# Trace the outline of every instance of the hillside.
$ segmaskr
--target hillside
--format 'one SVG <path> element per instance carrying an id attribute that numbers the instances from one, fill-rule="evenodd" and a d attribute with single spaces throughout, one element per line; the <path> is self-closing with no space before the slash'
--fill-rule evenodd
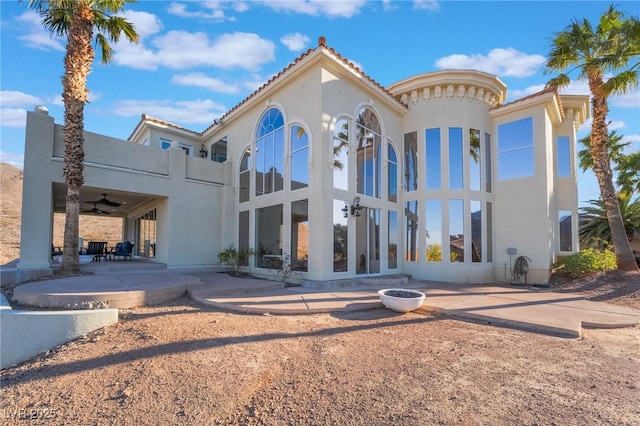
<path id="1" fill-rule="evenodd" d="M 6 163 L 0 163 L 0 266 L 19 258 L 20 248 L 20 235 L 22 204 L 22 188 L 23 174 L 22 170 Z M 90 216 L 80 216 L 80 235 L 85 241 L 92 240 L 103 240 L 112 243 L 119 239 L 121 234 L 121 219 Z M 64 230 L 64 214 L 54 214 L 53 242 L 54 246 L 62 246 Z"/>

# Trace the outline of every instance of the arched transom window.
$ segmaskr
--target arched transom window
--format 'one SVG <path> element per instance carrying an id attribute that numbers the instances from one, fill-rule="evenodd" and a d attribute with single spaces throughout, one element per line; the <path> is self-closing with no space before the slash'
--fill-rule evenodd
<path id="1" fill-rule="evenodd" d="M 276 108 L 271 108 L 264 113 L 259 122 L 256 134 L 255 147 L 255 195 L 259 196 L 283 190 L 283 179 L 284 167 L 283 163 L 284 141 L 284 119 L 281 112 Z"/>
<path id="2" fill-rule="evenodd" d="M 369 108 L 366 107 L 361 109 L 357 116 L 356 138 L 357 172 L 357 192 L 364 195 L 379 198 L 381 197 L 381 145 L 382 139 L 379 121 L 375 113 Z"/>

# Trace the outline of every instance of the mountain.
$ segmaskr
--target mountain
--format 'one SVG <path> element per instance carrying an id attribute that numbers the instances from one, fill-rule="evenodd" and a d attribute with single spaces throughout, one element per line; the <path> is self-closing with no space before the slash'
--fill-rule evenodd
<path id="1" fill-rule="evenodd" d="M 4 163 L 0 163 L 0 266 L 19 258 L 20 250 L 20 236 L 22 205 L 22 193 L 23 171 L 17 167 Z M 99 217 L 84 215 L 80 217 L 79 234 L 86 241 L 93 240 L 108 241 L 110 246 L 114 245 L 121 237 L 122 222 L 120 218 Z M 54 214 L 53 245 L 60 248 L 63 244 L 64 226 L 64 214 Z"/>

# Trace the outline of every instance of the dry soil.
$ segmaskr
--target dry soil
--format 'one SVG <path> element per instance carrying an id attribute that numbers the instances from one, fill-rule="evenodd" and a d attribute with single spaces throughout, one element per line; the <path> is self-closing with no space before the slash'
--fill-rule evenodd
<path id="1" fill-rule="evenodd" d="M 124 425 L 210 425 L 214 424 L 263 425 L 640 425 L 640 328 L 586 331 L 581 339 L 568 339 L 414 313 L 398 314 L 382 308 L 359 312 L 297 316 L 244 315 L 212 309 L 183 298 L 167 305 L 123 310 L 119 323 L 60 347 L 32 361 L 1 372 L 0 414 L 3 424 Z M 595 285 L 598 276 L 580 281 L 565 280 L 557 286 L 638 308 L 640 275 L 624 275 L 615 279 L 599 273 L 602 286 Z M 623 295 L 609 296 L 622 288 Z"/>

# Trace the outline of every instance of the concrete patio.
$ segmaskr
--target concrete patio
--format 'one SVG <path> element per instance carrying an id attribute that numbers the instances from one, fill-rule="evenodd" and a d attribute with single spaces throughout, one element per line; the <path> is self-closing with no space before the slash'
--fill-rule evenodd
<path id="1" fill-rule="evenodd" d="M 302 287 L 285 287 L 282 283 L 266 280 L 232 277 L 225 273 L 210 271 L 134 270 L 128 271 L 124 268 L 121 272 L 105 271 L 83 276 L 47 280 L 19 285 L 14 291 L 14 300 L 23 305 L 59 309 L 96 307 L 101 308 L 124 308 L 166 302 L 187 293 L 197 302 L 226 310 L 245 313 L 290 315 L 362 310 L 382 307 L 377 292 L 381 287 L 374 284 L 322 289 Z M 431 312 L 459 319 L 568 337 L 579 337 L 583 327 L 613 328 L 633 326 L 640 323 L 640 312 L 608 303 L 587 301 L 583 296 L 556 292 L 530 287 L 521 288 L 504 285 L 464 285 L 415 280 L 405 280 L 403 287 L 423 291 L 427 297 L 418 312 Z"/>

